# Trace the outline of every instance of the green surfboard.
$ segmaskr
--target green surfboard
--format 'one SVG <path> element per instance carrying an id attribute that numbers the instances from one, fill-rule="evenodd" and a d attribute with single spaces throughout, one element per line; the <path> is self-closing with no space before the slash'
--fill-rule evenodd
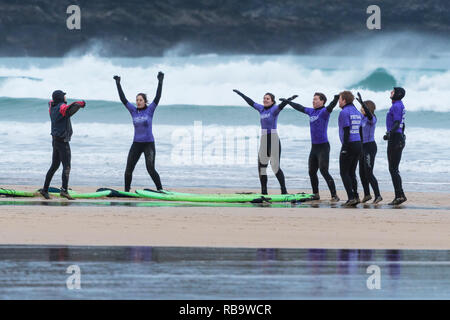
<path id="1" fill-rule="evenodd" d="M 74 198 L 77 199 L 82 199 L 97 198 L 106 197 L 110 195 L 111 191 L 107 190 L 99 192 L 85 193 L 78 193 L 74 191 L 70 190 L 69 191 L 69 195 Z M 49 188 L 49 193 L 51 196 L 60 197 L 60 193 L 59 195 L 60 190 L 57 188 Z"/>
<path id="2" fill-rule="evenodd" d="M 301 202 L 309 200 L 314 196 L 311 194 L 303 194 L 305 193 L 282 195 L 272 195 L 250 194 L 201 194 L 183 193 L 167 191 L 158 192 L 147 190 L 143 190 L 137 189 L 136 193 L 144 197 L 149 198 L 168 201 L 202 202 L 251 202 L 255 203 L 268 202 Z"/>
<path id="3" fill-rule="evenodd" d="M 6 189 L 0 188 L 0 195 L 2 195 L 12 197 L 34 197 L 37 195 L 36 192 L 22 191 L 10 189 Z"/>

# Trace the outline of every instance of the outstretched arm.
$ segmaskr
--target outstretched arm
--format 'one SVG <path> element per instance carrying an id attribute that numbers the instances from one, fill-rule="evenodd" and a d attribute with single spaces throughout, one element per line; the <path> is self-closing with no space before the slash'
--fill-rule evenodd
<path id="1" fill-rule="evenodd" d="M 298 95 L 294 95 L 289 98 L 287 99 L 280 99 L 280 101 L 283 101 L 278 105 L 280 106 L 278 106 L 281 111 L 286 105 L 287 105 L 293 101 L 291 100 L 293 100 L 298 97 Z"/>
<path id="2" fill-rule="evenodd" d="M 336 105 L 339 99 L 339 95 L 335 95 L 334 98 L 326 108 L 329 113 L 331 113 Z"/>
<path id="3" fill-rule="evenodd" d="M 305 111 L 305 107 L 302 105 L 297 103 L 291 102 L 287 103 L 296 110 L 303 113 L 307 113 Z"/>
<path id="4" fill-rule="evenodd" d="M 162 86 L 164 77 L 164 73 L 163 73 L 160 71 L 157 76 L 158 80 L 158 85 L 155 98 L 154 97 L 153 103 L 156 105 L 158 105 L 161 97 L 162 90 Z"/>
<path id="5" fill-rule="evenodd" d="M 371 111 L 368 108 L 362 99 L 360 94 L 358 91 L 357 96 L 356 100 L 361 104 L 361 105 L 364 110 L 367 117 L 370 121 L 373 119 L 373 115 Z"/>
<path id="6" fill-rule="evenodd" d="M 86 104 L 84 100 L 82 101 L 80 101 L 74 102 L 68 106 L 67 113 L 68 116 L 70 117 L 74 115 L 80 108 L 84 108 Z"/>
<path id="7" fill-rule="evenodd" d="M 238 90 L 236 89 L 233 90 L 233 91 L 243 98 L 251 107 L 254 107 L 255 102 L 250 98 L 245 95 Z"/>
<path id="8" fill-rule="evenodd" d="M 122 89 L 120 82 L 121 78 L 117 75 L 112 78 L 116 81 L 116 84 L 120 99 L 122 103 L 126 106 L 127 106 L 128 101 L 125 96 Z"/>

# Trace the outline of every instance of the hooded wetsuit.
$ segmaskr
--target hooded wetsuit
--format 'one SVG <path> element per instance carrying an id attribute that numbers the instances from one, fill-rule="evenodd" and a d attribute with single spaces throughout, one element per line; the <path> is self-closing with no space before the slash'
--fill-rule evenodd
<path id="1" fill-rule="evenodd" d="M 394 187 L 395 193 L 395 198 L 405 197 L 402 185 L 402 180 L 399 171 L 399 166 L 401 159 L 403 149 L 405 145 L 404 131 L 405 127 L 405 108 L 401 100 L 404 96 L 404 90 L 401 88 L 395 88 L 396 91 L 394 96 L 392 105 L 386 117 L 386 126 L 389 138 L 388 141 L 387 153 L 389 166 L 389 170 Z M 402 89 L 403 91 L 399 90 L 397 89 Z"/>
<path id="2" fill-rule="evenodd" d="M 152 103 L 142 109 L 138 109 L 135 105 L 128 101 L 125 96 L 121 87 L 120 82 L 116 82 L 120 99 L 130 113 L 133 121 L 134 129 L 134 136 L 133 143 L 129 151 L 126 168 L 124 176 L 125 184 L 125 191 L 129 193 L 131 185 L 133 171 L 142 153 L 144 153 L 147 170 L 158 190 L 162 190 L 162 186 L 159 174 L 155 169 L 155 156 L 156 154 L 154 138 L 152 131 L 152 125 L 153 115 L 161 97 L 162 87 L 162 80 L 160 80 L 158 86 L 156 95 Z"/>

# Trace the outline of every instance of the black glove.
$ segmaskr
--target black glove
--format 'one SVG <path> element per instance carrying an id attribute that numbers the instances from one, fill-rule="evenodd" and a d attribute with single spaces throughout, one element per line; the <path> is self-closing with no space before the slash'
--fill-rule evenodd
<path id="1" fill-rule="evenodd" d="M 359 92 L 358 91 L 356 100 L 362 105 L 363 105 L 363 101 L 361 96 Z"/>
<path id="2" fill-rule="evenodd" d="M 239 90 L 235 89 L 233 89 L 233 93 L 234 92 L 240 95 L 242 94 Z"/>
<path id="3" fill-rule="evenodd" d="M 338 101 L 340 96 L 339 94 L 335 95 L 334 96 L 334 100 Z"/>
<path id="4" fill-rule="evenodd" d="M 157 77 L 158 81 L 162 81 L 164 78 L 164 73 L 160 71 L 160 73 L 159 71 Z"/>
<path id="5" fill-rule="evenodd" d="M 121 77 L 116 75 L 112 78 L 117 82 L 115 83 L 120 83 Z"/>
<path id="6" fill-rule="evenodd" d="M 386 141 L 390 139 L 390 132 L 386 132 L 386 133 L 383 138 L 383 140 L 387 140 Z"/>
<path id="7" fill-rule="evenodd" d="M 292 96 L 286 100 L 291 101 L 297 98 L 298 96 L 299 95 L 294 95 Z"/>

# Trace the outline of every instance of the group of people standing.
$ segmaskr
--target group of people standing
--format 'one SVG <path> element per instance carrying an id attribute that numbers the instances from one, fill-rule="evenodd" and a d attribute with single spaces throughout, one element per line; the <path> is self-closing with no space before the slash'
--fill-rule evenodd
<path id="1" fill-rule="evenodd" d="M 327 132 L 330 115 L 337 104 L 342 109 L 338 117 L 339 134 L 341 145 L 339 162 L 340 166 L 340 175 L 346 191 L 348 199 L 344 206 L 355 206 L 359 203 L 364 203 L 372 199 L 369 185 L 373 190 L 375 199 L 372 203 L 377 204 L 383 200 L 380 193 L 378 183 L 373 173 L 377 147 L 374 136 L 377 120 L 375 114 L 376 104 L 371 100 L 364 101 L 359 93 L 356 99 L 362 106 L 359 112 L 353 103 L 356 97 L 349 91 L 344 91 L 335 96 L 329 105 L 325 107 L 327 99 L 323 93 L 315 92 L 312 103 L 312 108 L 305 107 L 292 101 L 298 96 L 293 96 L 287 99 L 280 99 L 281 103 L 277 105 L 273 94 L 265 93 L 263 100 L 263 105 L 258 104 L 238 90 L 233 90 L 260 113 L 262 133 L 258 161 L 258 169 L 261 185 L 261 192 L 267 195 L 267 175 L 266 170 L 269 160 L 281 187 L 281 193 L 287 193 L 283 171 L 280 167 L 281 146 L 277 131 L 277 119 L 280 112 L 287 105 L 309 116 L 311 140 L 312 145 L 308 163 L 310 180 L 315 200 L 320 200 L 319 185 L 317 172 L 320 171 L 327 184 L 331 194 L 331 201 L 336 203 L 340 200 L 336 192 L 335 182 L 329 172 L 329 161 L 330 147 Z M 395 191 L 395 199 L 388 204 L 397 206 L 407 200 L 402 187 L 402 182 L 399 171 L 399 166 L 405 142 L 405 108 L 402 101 L 406 91 L 400 87 L 394 87 L 390 96 L 392 103 L 386 118 L 386 124 L 387 132 L 383 139 L 388 141 L 387 151 L 389 168 Z M 364 198 L 360 199 L 357 188 L 356 168 L 359 162 L 360 177 L 364 191 Z"/>
<path id="2" fill-rule="evenodd" d="M 280 99 L 281 103 L 276 104 L 275 97 L 272 93 L 265 93 L 262 106 L 237 90 L 233 90 L 245 100 L 248 104 L 259 112 L 262 130 L 258 158 L 258 170 L 262 194 L 267 194 L 267 169 L 269 162 L 274 173 L 280 184 L 282 194 L 287 194 L 284 174 L 280 167 L 281 145 L 277 130 L 277 119 L 280 112 L 288 105 L 309 116 L 312 148 L 309 157 L 309 174 L 315 199 L 320 200 L 318 174 L 319 169 L 331 193 L 331 201 L 339 202 L 334 181 L 328 170 L 330 147 L 327 132 L 330 115 L 338 102 L 341 109 L 339 116 L 339 134 L 342 145 L 340 153 L 340 173 L 348 198 L 344 206 L 352 206 L 371 200 L 369 185 L 373 188 L 375 198 L 373 204 L 382 201 L 377 180 L 373 174 L 373 170 L 377 147 L 374 136 L 377 119 L 375 115 L 376 106 L 371 100 L 363 101 L 359 93 L 356 99 L 362 106 L 359 112 L 353 103 L 355 98 L 350 91 L 344 91 L 334 97 L 330 104 L 325 107 L 327 99 L 323 93 L 314 93 L 312 109 L 292 101 L 298 96 L 295 95 L 287 99 Z M 149 105 L 146 94 L 142 93 L 136 95 L 136 105 L 127 100 L 121 86 L 121 77 L 114 76 L 120 100 L 131 114 L 134 126 L 134 139 L 128 155 L 124 179 L 126 192 L 130 191 L 133 171 L 140 157 L 144 153 L 147 170 L 159 192 L 163 190 L 160 177 L 155 168 L 155 145 L 152 129 L 153 116 L 161 97 L 164 74 L 160 71 L 157 76 L 158 84 L 155 97 Z M 63 166 L 61 196 L 72 199 L 68 191 L 68 184 L 70 171 L 71 153 L 69 144 L 72 134 L 71 117 L 81 108 L 86 106 L 85 101 L 77 101 L 67 106 L 66 92 L 59 90 L 53 92 L 49 107 L 53 152 L 51 166 L 46 175 L 44 186 L 39 193 L 46 199 L 50 198 L 48 191 L 52 178 L 62 162 Z M 401 100 L 405 95 L 405 89 L 396 86 L 391 93 L 392 105 L 387 115 L 386 122 L 387 132 L 383 139 L 388 140 L 388 155 L 389 169 L 395 189 L 395 199 L 389 204 L 396 205 L 406 201 L 398 168 L 405 143 L 404 129 L 405 109 Z M 356 168 L 358 161 L 361 181 L 364 189 L 364 198 L 360 200 L 357 189 Z"/>

